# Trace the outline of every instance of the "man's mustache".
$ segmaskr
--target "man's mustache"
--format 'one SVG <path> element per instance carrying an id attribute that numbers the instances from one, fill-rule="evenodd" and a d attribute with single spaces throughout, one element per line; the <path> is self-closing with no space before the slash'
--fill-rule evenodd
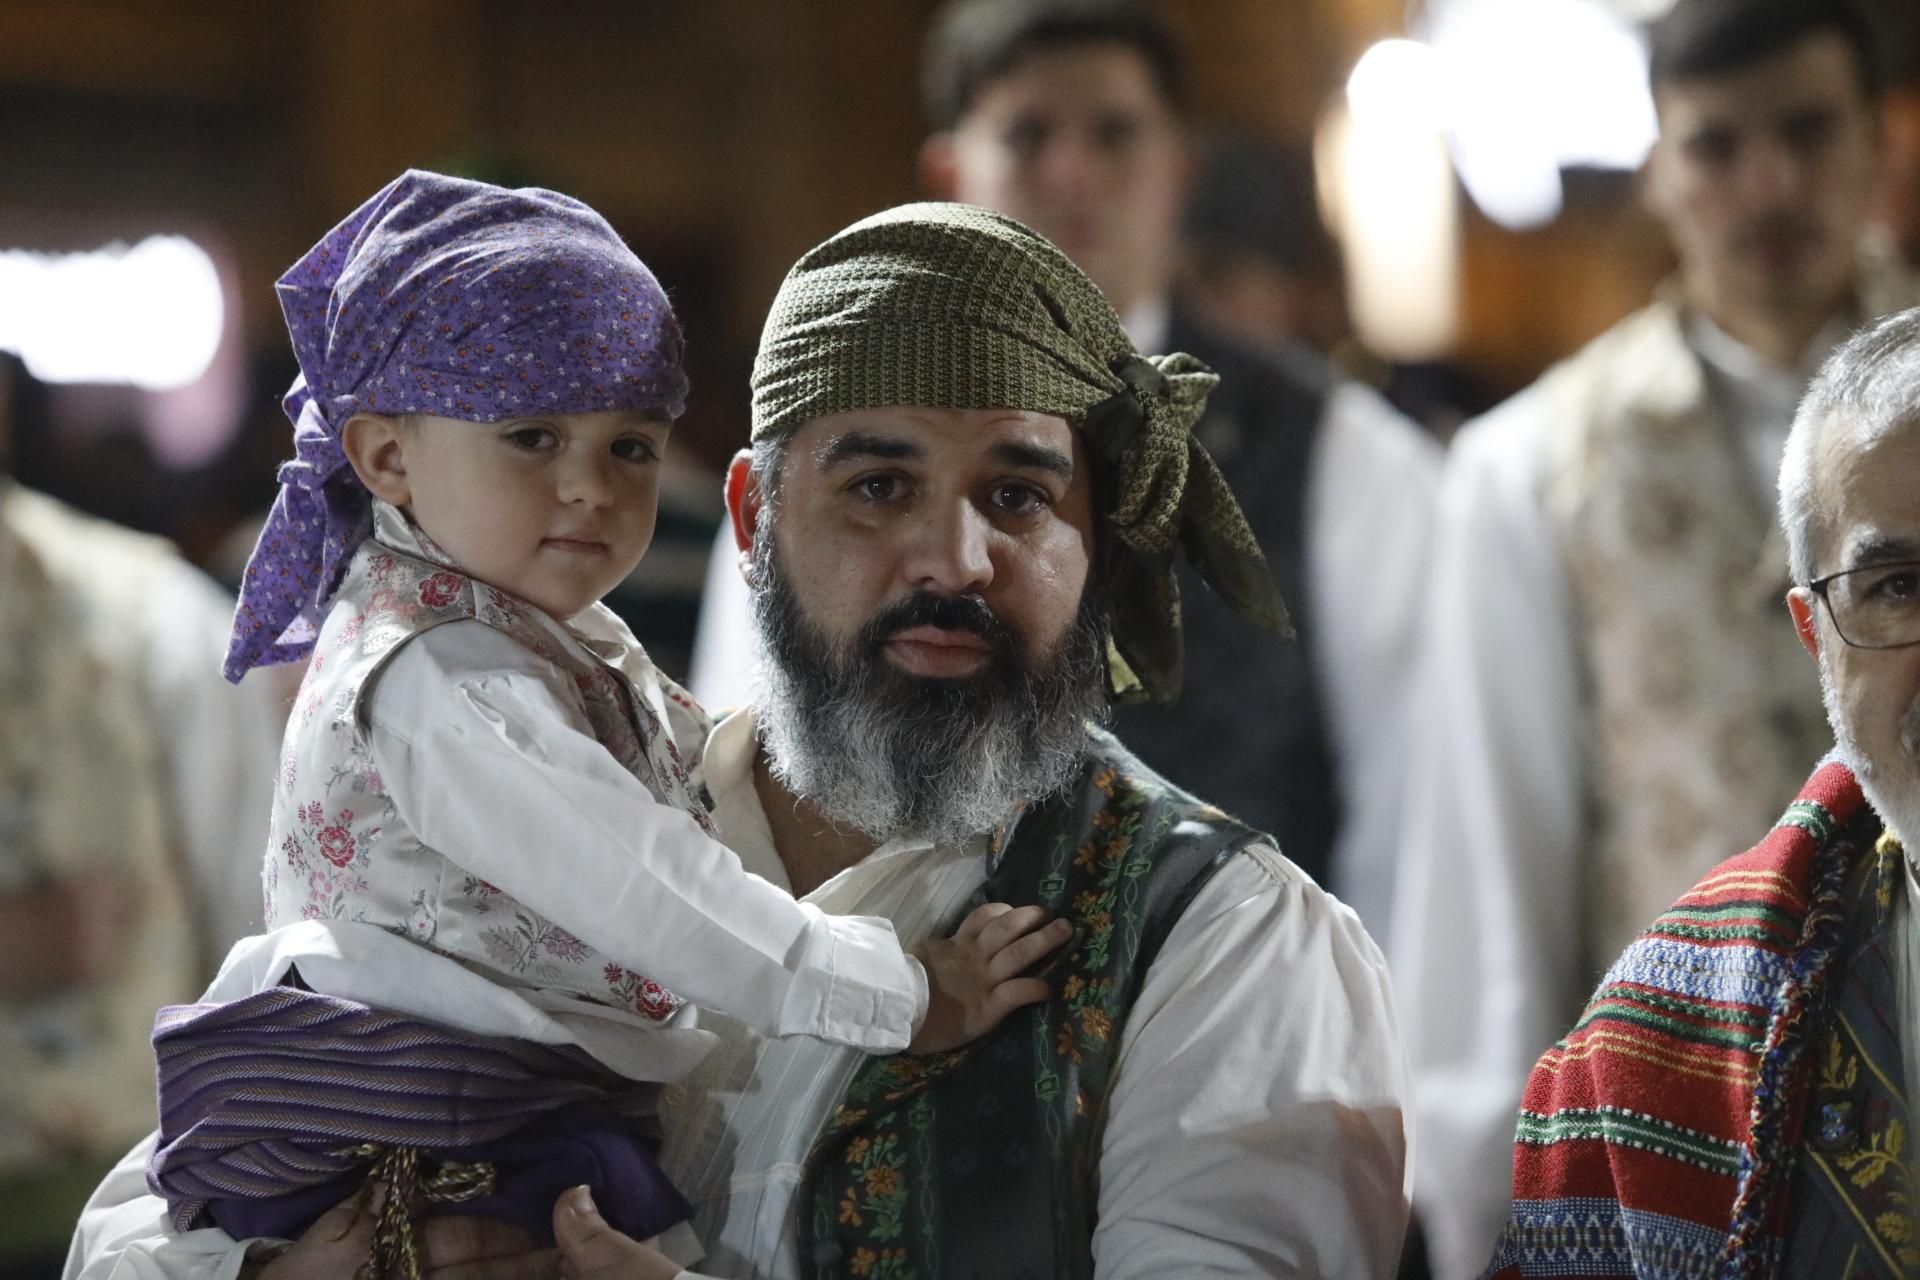
<path id="1" fill-rule="evenodd" d="M 1019 639 L 1015 632 L 977 596 L 917 592 L 881 609 L 862 628 L 860 639 L 862 652 L 874 653 L 895 636 L 912 628 L 929 627 L 970 633 L 981 637 L 998 654 L 1013 655 L 1019 653 Z"/>

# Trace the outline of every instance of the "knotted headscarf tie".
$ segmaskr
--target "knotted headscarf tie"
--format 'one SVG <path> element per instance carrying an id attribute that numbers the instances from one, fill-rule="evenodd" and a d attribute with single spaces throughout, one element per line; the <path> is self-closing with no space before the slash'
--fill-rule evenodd
<path id="1" fill-rule="evenodd" d="M 1218 377 L 1192 356 L 1145 357 L 1135 351 L 1117 316 L 1093 283 L 1051 243 L 1012 219 L 972 206 L 927 203 L 903 206 L 857 223 L 803 256 L 780 287 L 764 330 L 753 376 L 753 439 L 772 438 L 826 414 L 899 405 L 962 409 L 1009 408 L 1061 416 L 1081 428 L 1092 464 L 1099 512 L 1114 561 L 1109 685 L 1118 698 L 1174 699 L 1181 679 L 1180 607 L 1172 557 L 1182 551 L 1212 588 L 1249 621 L 1274 632 L 1289 634 L 1286 611 L 1250 527 L 1212 459 L 1191 435 Z"/>
<path id="2" fill-rule="evenodd" d="M 1112 605 L 1116 655 L 1110 655 L 1111 686 L 1123 699 L 1139 694 L 1165 701 L 1177 696 L 1181 671 L 1180 604 L 1172 566 L 1176 552 L 1184 553 L 1206 583 L 1244 617 L 1272 633 L 1292 635 L 1288 615 L 1253 532 L 1214 460 L 1191 434 L 1218 379 L 1200 360 L 1186 354 L 1152 357 L 1129 354 L 1114 363 L 1126 390 L 1088 409 L 1083 434 L 1097 474 L 1104 478 L 1107 499 L 1100 514 L 1119 545 L 1114 554 L 1133 563 L 1119 572 Z"/>
<path id="3" fill-rule="evenodd" d="M 318 624 L 353 552 L 371 529 L 371 498 L 344 457 L 340 430 L 355 413 L 426 413 L 482 423 L 557 413 L 624 410 L 678 417 L 687 391 L 679 326 L 657 280 L 599 214 L 575 199 L 536 187 L 514 190 L 423 171 L 408 171 L 339 224 L 280 278 L 277 288 L 300 373 L 282 404 L 294 425 L 295 456 L 278 472 L 281 488 L 246 569 L 223 672 L 234 681 L 255 666 L 302 659 L 311 652 Z"/>

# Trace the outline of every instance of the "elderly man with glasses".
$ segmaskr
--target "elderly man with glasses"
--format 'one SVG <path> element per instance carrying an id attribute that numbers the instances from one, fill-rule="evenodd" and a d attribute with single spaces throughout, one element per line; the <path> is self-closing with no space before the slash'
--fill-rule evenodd
<path id="1" fill-rule="evenodd" d="M 1845 344 L 1826 364 L 1798 413 L 1780 471 L 1780 507 L 1795 584 L 1786 601 L 1802 644 L 1817 661 L 1837 747 L 1761 845 L 1717 867 L 1620 955 L 1572 1032 L 1539 1060 L 1524 1095 L 1515 1144 L 1512 1216 L 1490 1273 L 1494 1276 L 1900 1276 L 1920 1271 L 1908 1100 L 1920 1086 L 1920 882 L 1908 844 L 1920 836 L 1920 308 L 1885 321 Z"/>

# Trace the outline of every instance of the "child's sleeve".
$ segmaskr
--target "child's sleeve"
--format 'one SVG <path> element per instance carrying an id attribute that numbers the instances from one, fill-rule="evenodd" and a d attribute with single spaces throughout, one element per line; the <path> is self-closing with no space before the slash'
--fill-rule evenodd
<path id="1" fill-rule="evenodd" d="M 733 852 L 706 835 L 688 813 L 660 801 L 594 738 L 568 688 L 558 686 L 543 661 L 478 624 L 448 624 L 405 646 L 381 678 L 368 707 L 372 746 L 386 791 L 406 824 L 425 844 L 629 969 L 645 974 L 685 999 L 740 1020 L 768 1035 L 813 1035 L 874 1053 L 905 1048 L 927 1007 L 926 977 L 884 920 L 829 915 L 746 870 Z"/>

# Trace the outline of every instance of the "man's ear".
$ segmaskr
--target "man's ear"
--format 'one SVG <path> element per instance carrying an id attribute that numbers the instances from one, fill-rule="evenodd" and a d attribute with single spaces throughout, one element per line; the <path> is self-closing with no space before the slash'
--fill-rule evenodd
<path id="1" fill-rule="evenodd" d="M 926 194 L 933 200 L 948 201 L 955 199 L 958 181 L 954 134 L 950 131 L 940 131 L 929 136 L 923 141 L 918 154 L 918 169 L 921 186 Z"/>
<path id="2" fill-rule="evenodd" d="M 1672 177 L 1669 171 L 1670 162 L 1666 151 L 1672 143 L 1657 139 L 1640 168 L 1634 176 L 1633 187 L 1640 207 L 1664 227 L 1669 224 L 1670 218 Z"/>
<path id="3" fill-rule="evenodd" d="M 396 507 L 406 506 L 411 496 L 404 453 L 405 429 L 401 419 L 394 416 L 362 413 L 353 415 L 342 427 L 342 444 L 347 460 L 365 487 L 376 497 Z"/>
<path id="4" fill-rule="evenodd" d="M 1819 657 L 1819 633 L 1813 594 L 1808 588 L 1795 587 L 1788 593 L 1787 604 L 1796 633 L 1804 649 L 1817 661 Z"/>
<path id="5" fill-rule="evenodd" d="M 728 469 L 724 492 L 725 500 L 732 527 L 742 575 L 751 582 L 751 562 L 753 542 L 764 501 L 758 482 L 751 470 L 751 451 L 743 449 L 736 453 Z"/>

